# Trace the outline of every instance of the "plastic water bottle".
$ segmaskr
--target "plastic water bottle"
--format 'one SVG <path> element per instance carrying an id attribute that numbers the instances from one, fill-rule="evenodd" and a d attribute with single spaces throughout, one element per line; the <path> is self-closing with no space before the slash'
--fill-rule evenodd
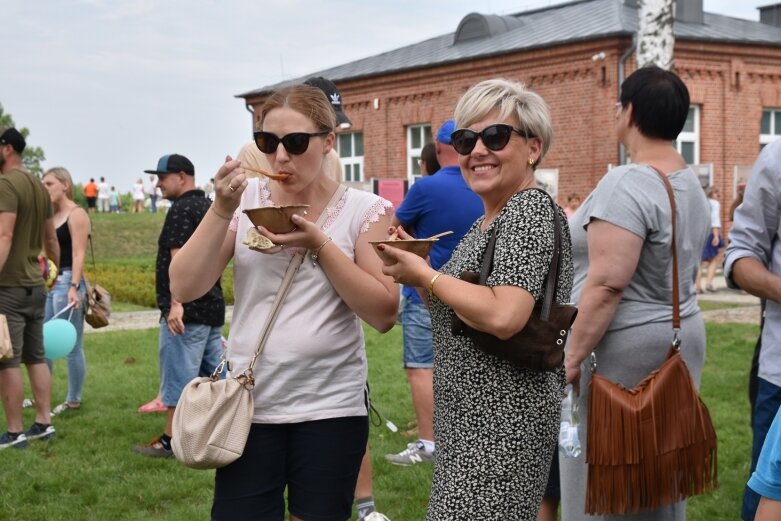
<path id="1" fill-rule="evenodd" d="M 574 392 L 571 385 L 567 385 L 565 389 L 565 396 L 562 403 L 562 412 L 560 425 L 559 442 L 559 454 L 563 457 L 578 457 L 581 453 L 581 446 L 578 433 L 579 418 L 578 413 L 578 401 L 573 397 Z"/>

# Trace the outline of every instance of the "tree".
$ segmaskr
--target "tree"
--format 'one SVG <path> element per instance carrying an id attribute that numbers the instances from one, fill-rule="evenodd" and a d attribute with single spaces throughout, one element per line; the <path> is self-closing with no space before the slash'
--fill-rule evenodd
<path id="1" fill-rule="evenodd" d="M 637 52 L 637 64 L 638 68 L 648 65 L 656 65 L 666 70 L 672 69 L 673 63 L 673 49 L 674 43 L 673 24 L 674 20 L 673 13 L 673 0 L 640 0 L 639 5 L 639 22 Z"/>
<path id="2" fill-rule="evenodd" d="M 45 155 L 43 149 L 39 147 L 32 147 L 28 145 L 23 152 L 22 157 L 23 164 L 28 171 L 40 177 L 43 171 L 40 163 L 45 160 Z M 18 128 L 15 124 L 11 115 L 4 112 L 2 104 L 0 104 L 0 134 L 9 128 L 14 127 L 27 139 L 30 133 L 26 127 Z"/>

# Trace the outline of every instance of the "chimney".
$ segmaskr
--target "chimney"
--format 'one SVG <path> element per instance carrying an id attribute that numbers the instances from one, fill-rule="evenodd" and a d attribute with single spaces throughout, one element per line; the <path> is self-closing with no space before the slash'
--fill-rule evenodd
<path id="1" fill-rule="evenodd" d="M 764 24 L 771 25 L 777 27 L 781 27 L 781 4 L 777 4 L 773 5 L 770 5 L 758 7 L 760 14 L 760 22 Z"/>
<path id="2" fill-rule="evenodd" d="M 675 0 L 675 18 L 677 21 L 702 24 L 704 23 L 703 10 L 703 0 Z"/>

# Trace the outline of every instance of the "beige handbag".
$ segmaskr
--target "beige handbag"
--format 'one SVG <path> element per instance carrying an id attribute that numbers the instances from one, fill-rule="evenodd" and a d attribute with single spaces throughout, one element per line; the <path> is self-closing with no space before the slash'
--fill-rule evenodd
<path id="1" fill-rule="evenodd" d="M 9 359 L 13 357 L 13 348 L 6 316 L 4 315 L 0 315 L 0 360 Z"/>
<path id="2" fill-rule="evenodd" d="M 228 363 L 224 356 L 221 362 L 210 377 L 198 377 L 189 382 L 182 392 L 174 413 L 171 445 L 175 456 L 185 466 L 197 469 L 211 469 L 223 467 L 238 459 L 243 452 L 252 422 L 254 407 L 253 393 L 254 383 L 253 367 L 265 345 L 269 333 L 296 272 L 304 260 L 305 252 L 298 252 L 290 262 L 268 317 L 264 325 L 255 351 L 248 368 L 241 373 L 226 379 L 218 379 Z M 336 191 L 316 223 L 320 228 L 328 215 L 327 209 L 339 201 L 347 187 L 341 186 Z"/>

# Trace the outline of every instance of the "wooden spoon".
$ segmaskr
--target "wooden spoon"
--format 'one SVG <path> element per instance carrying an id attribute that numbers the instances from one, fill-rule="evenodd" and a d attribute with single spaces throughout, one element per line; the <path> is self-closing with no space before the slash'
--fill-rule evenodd
<path id="1" fill-rule="evenodd" d="M 441 237 L 449 235 L 453 233 L 455 233 L 451 230 L 443 232 L 431 236 L 424 239 L 422 240 L 432 240 L 437 239 Z"/>
<path id="2" fill-rule="evenodd" d="M 260 174 L 269 178 L 273 180 L 281 181 L 287 178 L 289 174 L 273 174 L 257 168 L 242 165 L 241 168 Z"/>

